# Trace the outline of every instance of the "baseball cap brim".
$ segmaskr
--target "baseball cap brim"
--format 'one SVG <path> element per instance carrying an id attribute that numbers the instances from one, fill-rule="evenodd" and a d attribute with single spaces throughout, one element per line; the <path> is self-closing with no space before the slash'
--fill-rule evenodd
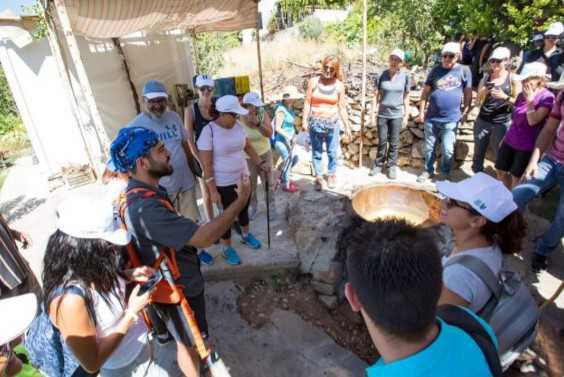
<path id="1" fill-rule="evenodd" d="M 543 78 L 547 78 L 547 75 L 542 75 L 538 73 L 529 73 L 527 74 L 516 74 L 512 76 L 512 79 L 516 81 L 523 81 L 530 78 L 534 77 Z"/>
<path id="2" fill-rule="evenodd" d="M 6 344 L 17 338 L 25 332 L 31 324 L 37 313 L 38 306 L 35 294 L 31 293 L 20 295 L 0 300 L 0 345 Z"/>
<path id="3" fill-rule="evenodd" d="M 248 110 L 239 105 L 238 107 L 233 107 L 235 108 L 230 109 L 230 113 L 231 112 L 241 115 L 246 115 L 250 112 Z"/>
<path id="4" fill-rule="evenodd" d="M 256 100 L 243 101 L 243 104 L 248 104 L 252 105 L 256 107 L 260 107 L 264 106 L 264 104 L 260 99 L 256 99 Z"/>
<path id="5" fill-rule="evenodd" d="M 152 93 L 147 93 L 143 96 L 149 99 L 164 98 L 168 98 L 168 94 L 164 92 L 156 92 Z"/>
<path id="6" fill-rule="evenodd" d="M 460 188 L 460 185 L 456 183 L 448 181 L 440 181 L 436 183 L 437 190 L 440 194 L 448 198 L 465 202 L 468 202 L 466 197 Z"/>
<path id="7" fill-rule="evenodd" d="M 131 235 L 124 229 L 116 229 L 115 231 L 102 234 L 101 234 L 99 238 L 103 239 L 115 245 L 120 246 L 124 246 L 130 243 L 131 239 Z"/>

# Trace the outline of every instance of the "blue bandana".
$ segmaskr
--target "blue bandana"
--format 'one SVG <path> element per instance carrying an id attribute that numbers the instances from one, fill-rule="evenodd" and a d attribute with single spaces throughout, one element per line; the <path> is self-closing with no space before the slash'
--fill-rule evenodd
<path id="1" fill-rule="evenodd" d="M 130 171 L 135 165 L 137 159 L 147 154 L 147 152 L 159 142 L 157 134 L 150 130 L 140 127 L 128 127 L 120 130 L 117 136 L 111 145 L 110 152 L 111 159 L 117 171 L 123 173 Z"/>

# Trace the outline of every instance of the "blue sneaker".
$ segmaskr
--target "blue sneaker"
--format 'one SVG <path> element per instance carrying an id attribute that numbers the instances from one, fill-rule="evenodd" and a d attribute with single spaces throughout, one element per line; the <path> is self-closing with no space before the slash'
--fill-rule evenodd
<path id="1" fill-rule="evenodd" d="M 242 235 L 242 239 L 241 242 L 249 246 L 250 248 L 257 249 L 261 248 L 261 242 L 255 238 L 253 234 L 249 232 L 246 236 Z"/>
<path id="2" fill-rule="evenodd" d="M 207 252 L 207 251 L 202 249 L 198 255 L 199 258 L 201 263 L 208 265 L 213 265 L 214 261 L 214 259 L 212 255 Z"/>
<path id="3" fill-rule="evenodd" d="M 227 263 L 231 265 L 237 265 L 241 264 L 241 260 L 236 251 L 233 247 L 230 246 L 223 251 L 223 256 L 226 260 Z"/>

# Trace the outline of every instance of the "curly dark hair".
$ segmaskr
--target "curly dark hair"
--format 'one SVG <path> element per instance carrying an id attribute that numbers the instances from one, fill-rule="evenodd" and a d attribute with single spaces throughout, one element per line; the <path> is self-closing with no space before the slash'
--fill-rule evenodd
<path id="1" fill-rule="evenodd" d="M 511 254 L 520 252 L 522 246 L 522 242 L 526 235 L 527 228 L 527 224 L 520 210 L 516 210 L 498 223 L 495 223 L 486 219 L 486 223 L 480 230 L 481 234 L 486 237 L 489 242 L 497 244 L 504 254 Z"/>
<path id="2" fill-rule="evenodd" d="M 52 299 L 56 298 L 55 290 L 59 288 L 63 289 L 72 285 L 77 285 L 84 289 L 86 305 L 94 324 L 98 324 L 93 307 L 93 302 L 90 288 L 94 287 L 104 300 L 109 304 L 109 295 L 113 293 L 117 297 L 124 297 L 119 287 L 120 268 L 122 261 L 122 249 L 102 239 L 86 239 L 73 237 L 57 229 L 49 238 L 43 262 L 44 267 L 42 276 L 44 295 L 44 303 L 46 312 Z M 60 301 L 57 310 L 59 310 Z"/>

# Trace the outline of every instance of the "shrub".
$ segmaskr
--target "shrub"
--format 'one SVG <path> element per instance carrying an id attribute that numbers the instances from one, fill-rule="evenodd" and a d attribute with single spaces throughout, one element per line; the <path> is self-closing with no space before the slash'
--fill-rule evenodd
<path id="1" fill-rule="evenodd" d="M 318 40 L 323 32 L 323 26 L 319 18 L 311 16 L 304 19 L 298 26 L 300 34 L 304 39 L 309 39 Z"/>

